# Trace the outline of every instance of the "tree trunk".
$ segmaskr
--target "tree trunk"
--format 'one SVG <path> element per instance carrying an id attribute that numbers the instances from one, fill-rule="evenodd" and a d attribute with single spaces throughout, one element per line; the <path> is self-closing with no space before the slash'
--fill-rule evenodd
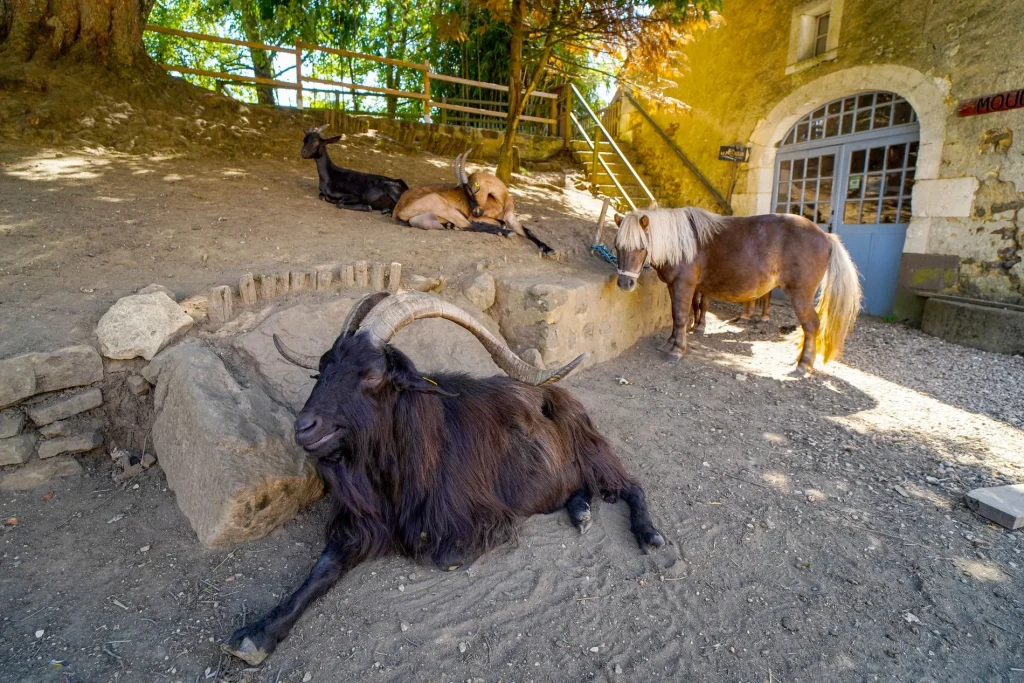
<path id="1" fill-rule="evenodd" d="M 513 169 L 513 149 L 515 145 L 517 129 L 523 110 L 522 74 L 523 66 L 524 21 L 526 10 L 526 0 L 513 0 L 510 22 L 510 27 L 512 31 L 510 47 L 509 95 L 508 114 L 504 138 L 500 149 L 496 175 L 506 185 L 510 183 Z"/>
<path id="2" fill-rule="evenodd" d="M 142 32 L 155 0 L 0 0 L 0 59 L 17 61 L 70 59 L 78 62 L 99 64 L 119 70 L 136 70 L 157 68 L 146 53 L 142 40 Z"/>
<path id="3" fill-rule="evenodd" d="M 385 57 L 389 59 L 393 59 L 394 45 L 394 15 L 392 3 L 388 2 L 386 6 L 385 23 Z M 385 86 L 389 89 L 395 89 L 395 67 L 391 64 L 385 64 Z M 395 119 L 397 110 L 397 98 L 393 95 L 387 95 L 386 99 L 388 119 Z"/>
<path id="4" fill-rule="evenodd" d="M 250 47 L 249 50 L 255 77 L 274 79 L 273 58 L 270 51 Z M 253 42 L 263 42 L 259 28 L 259 20 L 254 12 L 259 10 L 245 2 L 241 10 L 242 26 L 246 41 Z M 260 104 L 276 104 L 275 90 L 272 86 L 262 85 L 255 85 L 257 100 Z"/>

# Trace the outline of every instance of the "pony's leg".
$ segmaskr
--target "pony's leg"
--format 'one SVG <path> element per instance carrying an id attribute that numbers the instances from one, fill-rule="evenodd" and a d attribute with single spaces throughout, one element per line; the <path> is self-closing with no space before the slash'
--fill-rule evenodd
<path id="1" fill-rule="evenodd" d="M 762 308 L 760 316 L 761 321 L 770 321 L 771 301 L 771 294 L 770 292 L 762 297 Z"/>
<path id="2" fill-rule="evenodd" d="M 675 360 L 679 360 L 686 351 L 687 347 L 687 323 L 697 283 L 690 283 L 678 278 L 672 284 L 670 288 L 673 320 L 673 334 L 666 346 L 672 345 L 668 348 L 668 355 Z"/>
<path id="3" fill-rule="evenodd" d="M 694 332 L 702 334 L 705 332 L 706 313 L 708 309 L 710 298 L 702 295 L 700 303 L 699 313 L 694 330 Z"/>
<path id="4" fill-rule="evenodd" d="M 816 352 L 816 338 L 820 323 L 818 315 L 814 308 L 814 293 L 795 292 L 786 290 L 804 334 L 802 347 L 797 366 L 791 374 L 798 377 L 805 377 L 812 373 Z"/>
<path id="5" fill-rule="evenodd" d="M 591 495 L 584 489 L 579 489 L 570 496 L 565 505 L 573 524 L 579 531 L 581 535 L 586 533 L 589 529 L 592 523 L 591 506 Z"/>

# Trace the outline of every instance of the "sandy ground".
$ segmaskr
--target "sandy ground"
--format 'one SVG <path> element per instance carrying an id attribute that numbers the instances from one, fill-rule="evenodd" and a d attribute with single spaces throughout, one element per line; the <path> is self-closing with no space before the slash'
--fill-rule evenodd
<path id="1" fill-rule="evenodd" d="M 1024 481 L 1024 360 L 956 347 L 901 327 L 863 318 L 842 362 L 804 382 L 786 378 L 797 351 L 777 330 L 793 320 L 786 306 L 777 306 L 771 324 L 728 324 L 736 308 L 713 305 L 708 330 L 681 363 L 668 366 L 648 338 L 616 360 L 580 373 L 567 380 L 630 469 L 646 487 L 653 517 L 670 544 L 658 554 L 642 556 L 629 533 L 624 505 L 598 504 L 591 532 L 579 537 L 563 513 L 527 521 L 517 544 L 496 550 L 471 566 L 450 573 L 392 558 L 358 567 L 301 620 L 293 634 L 263 666 L 252 670 L 220 653 L 217 643 L 301 582 L 320 549 L 326 502 L 317 503 L 270 537 L 227 551 L 200 548 L 157 467 L 124 486 L 111 482 L 112 463 L 83 458 L 86 474 L 31 491 L 0 494 L 0 519 L 18 518 L 0 531 L 0 677 L 5 681 L 259 681 L 504 681 L 1019 681 L 1024 673 L 1024 558 L 1019 534 L 987 524 L 962 507 L 962 492 L 977 486 Z M 236 166 L 180 159 L 4 149 L 0 171 L 0 355 L 90 339 L 96 319 L 117 297 L 158 280 L 187 295 L 258 269 L 366 259 L 400 260 L 424 275 L 459 273 L 480 261 L 554 269 L 582 267 L 584 255 L 563 263 L 539 262 L 531 245 L 480 235 L 418 232 L 373 215 L 342 212 L 317 200 L 312 164 L 289 159 Z M 522 211 L 558 248 L 571 249 L 588 241 L 593 204 L 545 187 L 541 179 L 522 188 Z M 425 155 L 408 158 L 364 139 L 344 148 L 353 161 L 415 180 L 447 176 L 446 161 Z"/>

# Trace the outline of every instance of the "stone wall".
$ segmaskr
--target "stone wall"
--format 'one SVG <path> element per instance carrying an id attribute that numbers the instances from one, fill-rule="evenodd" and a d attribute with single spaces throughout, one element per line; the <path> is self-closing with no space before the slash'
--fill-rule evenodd
<path id="1" fill-rule="evenodd" d="M 790 66 L 790 30 L 794 11 L 806 4 L 789 0 L 772 3 L 736 0 L 727 4 L 724 24 L 700 34 L 686 49 L 686 73 L 669 95 L 686 103 L 687 111 L 648 110 L 723 194 L 736 184 L 731 199 L 738 215 L 769 212 L 776 146 L 795 120 L 824 103 L 860 90 L 892 90 L 910 100 L 921 120 L 921 149 L 914 198 L 914 213 L 905 248 L 907 252 L 957 255 L 961 258 L 959 292 L 972 296 L 1015 302 L 1024 300 L 1024 215 L 1024 143 L 1012 139 L 1024 129 L 1024 109 L 964 118 L 956 115 L 959 100 L 1024 87 L 1024 53 L 1017 47 L 1024 23 L 1019 4 L 1008 0 L 979 3 L 968 0 L 911 0 L 895 3 L 872 0 L 832 3 L 838 39 L 837 49 L 798 67 Z M 648 171 L 682 203 L 716 208 L 707 192 L 627 105 L 619 128 L 643 156 Z M 737 144 L 751 145 L 750 162 L 740 165 L 717 160 L 719 145 Z"/>

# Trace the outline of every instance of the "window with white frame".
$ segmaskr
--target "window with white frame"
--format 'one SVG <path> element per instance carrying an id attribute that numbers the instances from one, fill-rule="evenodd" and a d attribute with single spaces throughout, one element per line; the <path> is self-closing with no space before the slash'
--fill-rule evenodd
<path id="1" fill-rule="evenodd" d="M 829 61 L 836 58 L 839 39 L 839 25 L 842 14 L 843 0 L 814 0 L 797 7 L 793 10 L 791 27 L 790 44 L 786 74 L 797 73 L 824 61 Z"/>

